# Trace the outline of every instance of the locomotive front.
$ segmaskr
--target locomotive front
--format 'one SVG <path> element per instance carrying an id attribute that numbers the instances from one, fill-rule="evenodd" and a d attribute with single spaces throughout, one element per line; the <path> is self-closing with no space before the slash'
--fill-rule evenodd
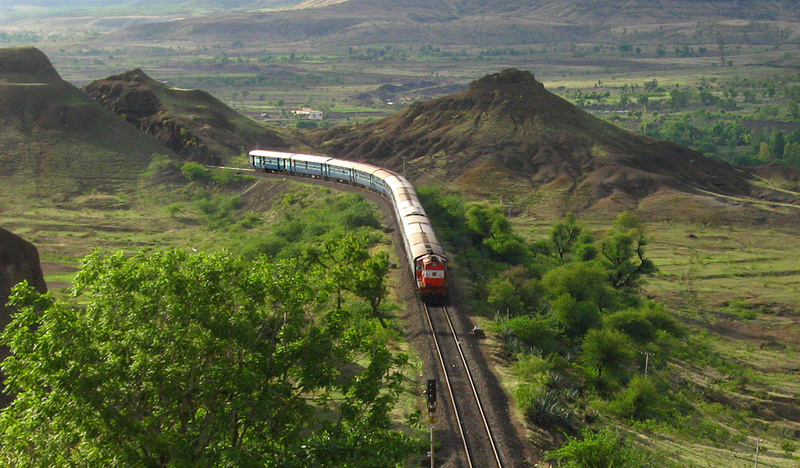
<path id="1" fill-rule="evenodd" d="M 447 264 L 445 259 L 441 256 L 433 254 L 429 254 L 417 259 L 415 266 L 415 270 L 417 285 L 420 297 L 423 301 L 430 302 L 443 302 L 447 300 L 448 296 L 448 291 L 446 279 Z"/>

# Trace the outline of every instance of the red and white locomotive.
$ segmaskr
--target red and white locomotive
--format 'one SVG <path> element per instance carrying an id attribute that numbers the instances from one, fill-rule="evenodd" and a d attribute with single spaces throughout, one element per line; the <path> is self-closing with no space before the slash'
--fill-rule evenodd
<path id="1" fill-rule="evenodd" d="M 421 299 L 427 302 L 442 302 L 448 299 L 447 272 L 447 260 L 443 248 L 436 237 L 430 222 L 411 184 L 403 177 L 393 172 L 376 166 L 331 158 L 323 156 L 256 150 L 249 152 L 250 163 L 254 168 L 268 172 L 278 172 L 338 181 L 367 188 L 383 195 L 391 202 L 400 228 L 409 264 Z"/>

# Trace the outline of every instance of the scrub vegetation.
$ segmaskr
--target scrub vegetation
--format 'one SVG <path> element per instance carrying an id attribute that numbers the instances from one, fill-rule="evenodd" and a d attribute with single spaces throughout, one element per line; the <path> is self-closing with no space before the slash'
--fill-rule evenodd
<path id="1" fill-rule="evenodd" d="M 795 461 L 792 439 L 796 422 L 771 426 L 771 412 L 781 407 L 784 395 L 796 402 L 797 387 L 788 381 L 778 385 L 768 372 L 757 372 L 756 357 L 733 357 L 736 340 L 731 336 L 715 336 L 710 333 L 722 314 L 736 314 L 730 331 L 761 316 L 748 301 L 731 302 L 724 310 L 703 292 L 687 303 L 665 294 L 678 285 L 664 287 L 664 281 L 676 282 L 675 253 L 669 260 L 663 257 L 669 241 L 656 239 L 665 227 L 659 224 L 655 235 L 638 218 L 627 212 L 621 213 L 611 227 L 598 231 L 571 214 L 549 226 L 541 226 L 531 241 L 517 234 L 500 207 L 466 201 L 457 194 L 423 189 L 420 196 L 436 224 L 440 236 L 455 251 L 455 270 L 469 280 L 468 299 L 478 322 L 497 333 L 496 352 L 504 356 L 509 372 L 506 384 L 534 436 L 561 447 L 547 453 L 562 466 L 640 466 L 720 463 L 718 448 L 724 447 L 741 457 L 754 449 L 752 440 L 768 436 L 774 445 L 791 449 L 760 455 L 778 466 L 791 466 Z M 766 360 L 779 376 L 797 352 L 796 346 L 775 345 L 780 351 Z M 693 287 L 704 291 L 711 279 L 696 270 Z M 720 284 L 733 284 L 736 275 L 732 273 Z M 705 238 L 718 230 L 712 228 L 701 235 Z M 755 266 L 764 257 L 749 257 Z M 666 231 L 676 235 L 674 225 Z M 768 276 L 769 265 L 761 266 Z"/>

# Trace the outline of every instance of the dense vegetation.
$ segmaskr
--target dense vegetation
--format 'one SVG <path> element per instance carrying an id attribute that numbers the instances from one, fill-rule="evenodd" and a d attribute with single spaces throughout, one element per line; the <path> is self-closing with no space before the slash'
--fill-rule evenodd
<path id="1" fill-rule="evenodd" d="M 127 467 L 204 466 L 365 466 L 396 466 L 415 449 L 414 440 L 389 429 L 389 414 L 402 388 L 404 355 L 393 355 L 351 307 L 328 307 L 326 283 L 314 271 L 304 272 L 296 262 L 271 263 L 263 260 L 250 263 L 229 254 L 189 254 L 176 249 L 150 255 L 94 254 L 86 258 L 75 282 L 75 294 L 85 298 L 85 309 L 72 306 L 18 286 L 11 302 L 20 310 L 2 336 L 14 354 L 2 364 L 12 391 L 18 395 L 0 417 L 0 457 L 6 466 L 50 466 L 99 465 Z"/>
<path id="2" fill-rule="evenodd" d="M 407 387 L 408 356 L 386 346 L 398 337 L 387 317 L 393 305 L 387 302 L 389 263 L 378 214 L 362 195 L 338 193 L 324 187 L 298 186 L 274 197 L 275 210 L 260 213 L 246 210 L 240 189 L 253 185 L 254 178 L 156 157 L 145 177 L 150 180 L 172 177 L 171 204 L 165 208 L 173 223 L 190 223 L 195 215 L 205 235 L 220 239 L 208 253 L 169 248 L 132 254 L 96 251 L 83 259 L 69 296 L 63 301 L 19 286 L 12 301 L 20 311 L 1 338 L 14 355 L 3 363 L 10 389 L 17 394 L 13 404 L 0 413 L 0 464 L 35 466 L 103 465 L 122 466 L 395 466 L 420 449 L 414 438 L 393 429 L 395 406 Z M 238 246 L 236 254 L 221 249 L 225 246 Z"/>

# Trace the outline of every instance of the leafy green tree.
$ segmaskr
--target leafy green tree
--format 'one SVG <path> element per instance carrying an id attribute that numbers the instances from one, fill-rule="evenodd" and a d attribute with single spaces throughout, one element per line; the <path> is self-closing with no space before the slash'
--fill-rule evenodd
<path id="1" fill-rule="evenodd" d="M 684 331 L 676 319 L 667 312 L 660 306 L 649 302 L 640 307 L 627 309 L 613 313 L 603 318 L 604 325 L 621 331 L 639 343 L 647 343 L 656 339 L 658 331 L 663 331 L 675 337 L 680 337 L 684 335 Z"/>
<path id="2" fill-rule="evenodd" d="M 578 301 L 574 297 L 565 294 L 560 296 L 551 302 L 551 313 L 556 322 L 562 327 L 566 336 L 579 339 L 585 335 L 590 329 L 601 326 L 601 311 L 597 304 L 593 302 L 585 300 Z"/>
<path id="3" fill-rule="evenodd" d="M 537 348 L 543 355 L 547 355 L 556 351 L 560 345 L 558 338 L 559 332 L 558 326 L 546 317 L 530 315 L 524 315 L 516 317 L 510 318 L 501 321 L 500 325 L 507 340 L 514 339 L 527 348 Z"/>
<path id="4" fill-rule="evenodd" d="M 500 313 L 507 313 L 513 315 L 519 315 L 524 309 L 524 305 L 520 297 L 514 284 L 507 278 L 498 276 L 491 279 L 487 282 L 486 289 L 488 293 L 487 302 L 494 310 Z"/>
<path id="5" fill-rule="evenodd" d="M 641 375 L 633 378 L 625 389 L 618 393 L 610 405 L 610 411 L 620 418 L 640 420 L 655 419 L 663 420 L 672 418 L 676 413 L 676 405 L 671 402 L 668 388 L 663 385 L 659 386 L 652 378 L 646 378 Z"/>
<path id="6" fill-rule="evenodd" d="M 657 270 L 654 263 L 650 260 L 645 258 L 645 247 L 647 243 L 643 228 L 639 224 L 635 217 L 630 212 L 623 212 L 618 216 L 613 228 L 603 239 L 600 246 L 600 262 L 608 270 L 612 287 L 620 290 L 635 291 L 642 283 L 645 276 L 654 274 Z"/>
<path id="7" fill-rule="evenodd" d="M 383 460 L 374 466 L 396 466 L 412 448 L 410 439 L 388 431 L 388 413 L 396 398 L 401 379 L 397 369 L 405 362 L 404 356 L 393 356 L 358 329 L 348 312 L 320 310 L 315 280 L 292 263 L 272 264 L 262 261 L 251 264 L 228 253 L 191 255 L 183 251 L 171 250 L 150 255 L 88 255 L 75 281 L 75 293 L 86 306 L 77 308 L 25 287 L 16 288 L 11 300 L 19 311 L 1 337 L 13 353 L 2 365 L 16 400 L 0 414 L 0 464 L 8 466 L 90 466 L 133 467 L 198 466 L 290 466 L 283 462 L 302 452 L 328 466 L 355 466 L 363 453 L 379 453 Z M 323 409 L 336 416 L 319 422 L 314 416 Z M 352 364 L 357 360 L 363 370 L 354 372 Z"/>
<path id="8" fill-rule="evenodd" d="M 800 167 L 800 144 L 792 142 L 788 142 L 785 147 L 784 152 L 784 159 L 786 164 L 792 166 L 796 167 Z"/>
<path id="9" fill-rule="evenodd" d="M 390 266 L 389 257 L 388 252 L 378 252 L 363 263 L 350 283 L 351 291 L 359 297 L 367 301 L 370 305 L 373 316 L 378 319 L 381 325 L 386 328 L 385 320 L 380 310 L 380 305 L 386 297 L 388 293 L 388 286 L 386 281 Z"/>
<path id="10" fill-rule="evenodd" d="M 497 260 L 515 264 L 521 264 L 526 260 L 528 252 L 523 240 L 512 231 L 510 222 L 503 214 L 500 206 L 489 206 L 481 204 L 473 204 L 465 211 L 465 220 L 467 228 L 472 232 L 473 242 L 477 244 L 482 244 L 489 250 L 489 254 Z"/>
<path id="11" fill-rule="evenodd" d="M 570 212 L 564 218 L 553 225 L 550 237 L 555 255 L 564 263 L 568 255 L 572 252 L 573 248 L 582 234 L 584 226 L 578 223 L 575 214 Z"/>
<path id="12" fill-rule="evenodd" d="M 337 309 L 342 308 L 342 292 L 353 290 L 352 284 L 357 272 L 370 257 L 369 246 L 375 239 L 364 231 L 360 233 L 353 233 L 325 240 L 320 245 L 310 245 L 305 249 L 303 257 L 306 264 L 322 267 L 322 273 L 337 296 Z"/>
<path id="13" fill-rule="evenodd" d="M 312 246 L 306 249 L 305 258 L 309 263 L 322 267 L 326 276 L 337 295 L 337 309 L 342 307 L 342 291 L 348 291 L 365 300 L 369 303 L 374 317 L 378 319 L 382 326 L 386 327 L 385 319 L 380 311 L 380 306 L 388 293 L 387 277 L 390 267 L 389 254 L 381 251 L 371 256 L 369 248 L 376 238 L 365 231 L 327 240 L 319 247 Z"/>
<path id="14" fill-rule="evenodd" d="M 571 262 L 547 271 L 542 278 L 542 286 L 546 297 L 552 301 L 563 296 L 569 296 L 576 302 L 586 302 L 594 304 L 600 312 L 608 311 L 617 305 L 618 295 L 610 286 L 607 272 L 594 262 Z"/>
<path id="15" fill-rule="evenodd" d="M 776 131 L 772 136 L 771 146 L 774 159 L 783 159 L 785 154 L 786 139 L 784 132 L 780 131 Z"/>

